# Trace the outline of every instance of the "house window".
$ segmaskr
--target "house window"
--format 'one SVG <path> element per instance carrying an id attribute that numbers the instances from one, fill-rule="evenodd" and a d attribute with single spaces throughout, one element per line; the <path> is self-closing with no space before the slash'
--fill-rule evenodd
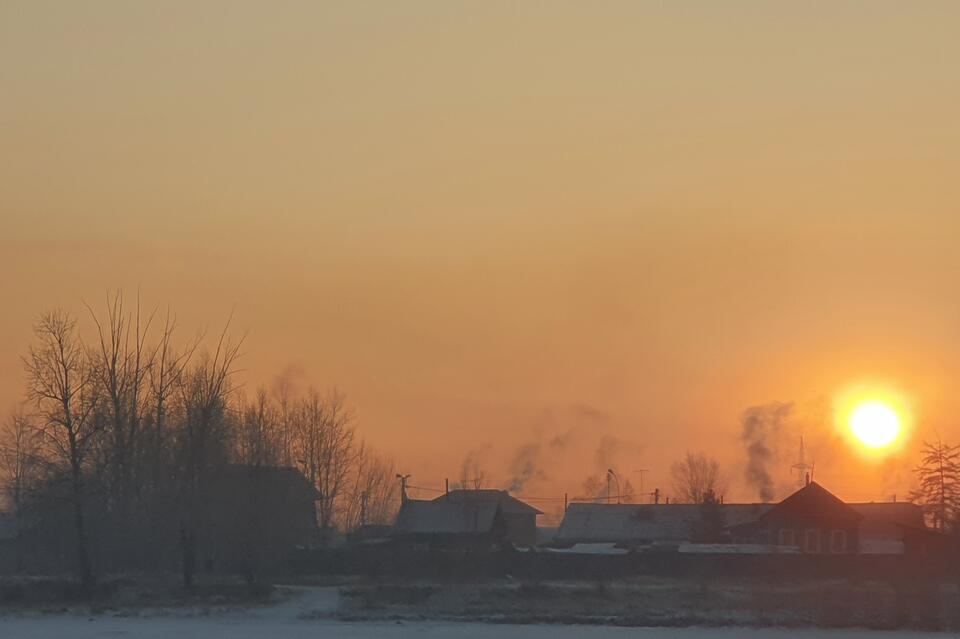
<path id="1" fill-rule="evenodd" d="M 838 554 L 842 554 L 846 553 L 847 547 L 847 534 L 845 530 L 831 530 L 831 553 Z"/>
<path id="2" fill-rule="evenodd" d="M 778 545 L 787 546 L 792 546 L 796 545 L 794 530 L 790 529 L 780 529 L 778 536 Z"/>
<path id="3" fill-rule="evenodd" d="M 820 552 L 820 529 L 807 529 L 805 532 L 805 545 L 804 543 L 805 552 L 815 554 Z"/>

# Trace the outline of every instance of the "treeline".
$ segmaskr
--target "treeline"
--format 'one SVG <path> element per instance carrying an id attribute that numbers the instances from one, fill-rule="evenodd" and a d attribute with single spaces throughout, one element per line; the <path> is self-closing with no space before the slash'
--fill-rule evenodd
<path id="1" fill-rule="evenodd" d="M 388 523 L 398 507 L 394 462 L 377 454 L 362 441 L 344 396 L 335 390 L 295 393 L 288 383 L 247 395 L 238 383 L 237 366 L 244 340 L 231 337 L 229 320 L 221 333 L 209 342 L 201 337 L 178 342 L 177 324 L 172 314 L 142 313 L 139 302 L 129 310 L 117 292 L 100 312 L 88 307 L 92 339 L 83 339 L 75 316 L 59 310 L 42 314 L 35 324 L 33 342 L 23 359 L 26 381 L 24 408 L 5 423 L 0 441 L 0 467 L 19 532 L 30 530 L 35 545 L 48 536 L 51 545 L 72 562 L 83 585 L 91 586 L 100 567 L 168 568 L 174 555 L 188 585 L 197 569 L 198 541 L 204 539 L 227 469 L 295 467 L 315 490 L 317 544 L 364 523 Z"/>

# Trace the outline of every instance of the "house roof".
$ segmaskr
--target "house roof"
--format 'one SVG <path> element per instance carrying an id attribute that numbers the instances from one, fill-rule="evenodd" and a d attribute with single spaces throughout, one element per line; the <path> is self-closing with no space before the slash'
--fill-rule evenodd
<path id="1" fill-rule="evenodd" d="M 476 502 L 480 503 L 487 502 L 499 505 L 503 513 L 510 514 L 543 514 L 540 510 L 512 496 L 505 490 L 486 489 L 470 490 L 459 489 L 451 491 L 434 499 L 433 502 L 446 503 L 469 503 Z"/>
<path id="2" fill-rule="evenodd" d="M 500 506 L 494 501 L 445 502 L 413 500 L 407 499 L 402 504 L 395 523 L 395 530 L 401 534 L 483 534 L 491 531 Z"/>
<path id="3" fill-rule="evenodd" d="M 863 517 L 857 510 L 844 502 L 817 483 L 811 482 L 771 508 L 761 516 L 762 521 L 773 517 L 791 517 L 818 521 L 845 520 L 855 522 Z"/>
<path id="4" fill-rule="evenodd" d="M 890 523 L 919 528 L 925 528 L 923 512 L 919 505 L 908 502 L 872 502 L 868 503 L 853 503 L 847 504 L 863 517 L 862 524 L 881 523 Z"/>
<path id="5" fill-rule="evenodd" d="M 583 503 L 574 503 L 568 507 L 557 535 L 557 542 L 663 542 L 690 540 L 695 524 L 701 520 L 701 506 L 697 504 L 648 504 L 638 505 Z M 770 508 L 770 504 L 724 504 L 718 506 L 723 514 L 725 525 L 732 526 L 754 521 Z"/>
<path id="6" fill-rule="evenodd" d="M 248 490 L 252 487 L 247 481 L 262 487 L 270 487 L 270 490 L 284 493 L 286 497 L 290 499 L 315 501 L 321 499 L 321 495 L 301 471 L 295 467 L 239 464 L 228 464 L 220 470 L 219 480 L 226 482 L 237 490 Z"/>

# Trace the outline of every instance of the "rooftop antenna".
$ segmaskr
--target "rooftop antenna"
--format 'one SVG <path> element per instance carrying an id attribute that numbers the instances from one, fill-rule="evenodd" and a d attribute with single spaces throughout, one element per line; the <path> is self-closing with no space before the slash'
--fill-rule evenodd
<path id="1" fill-rule="evenodd" d="M 812 478 L 813 465 L 807 464 L 805 454 L 805 448 L 803 436 L 800 436 L 800 443 L 798 462 L 791 466 L 791 470 L 797 473 L 797 483 L 798 487 L 803 488 Z"/>

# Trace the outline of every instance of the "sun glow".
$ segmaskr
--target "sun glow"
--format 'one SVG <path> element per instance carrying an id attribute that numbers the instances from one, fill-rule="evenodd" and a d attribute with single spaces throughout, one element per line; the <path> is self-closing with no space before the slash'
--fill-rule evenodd
<path id="1" fill-rule="evenodd" d="M 865 459 L 878 461 L 900 452 L 910 439 L 915 426 L 913 404 L 909 395 L 893 384 L 876 382 L 851 384 L 833 396 L 834 423 L 837 433 Z"/>
<path id="2" fill-rule="evenodd" d="M 878 401 L 866 401 L 856 405 L 849 418 L 849 427 L 855 437 L 864 445 L 870 448 L 877 449 L 886 447 L 895 442 L 901 431 L 901 421 L 895 410 L 885 403 Z"/>

